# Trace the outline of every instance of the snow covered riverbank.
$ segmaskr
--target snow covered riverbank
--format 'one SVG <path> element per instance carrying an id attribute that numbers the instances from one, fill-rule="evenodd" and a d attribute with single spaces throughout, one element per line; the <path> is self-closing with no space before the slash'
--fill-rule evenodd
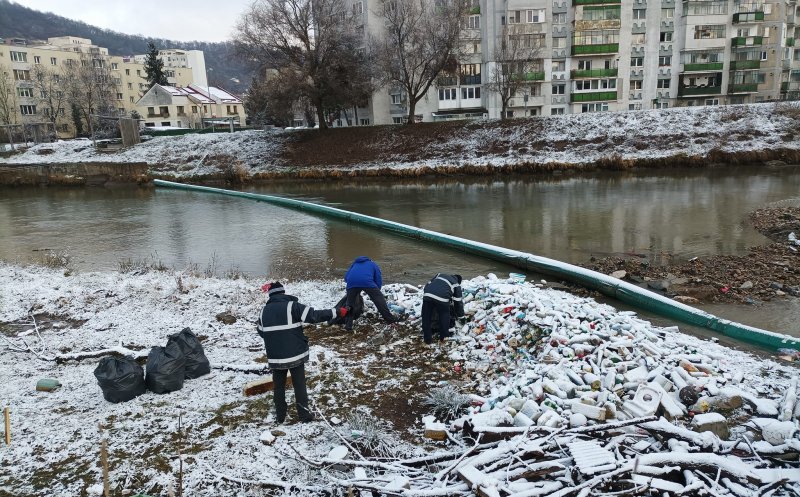
<path id="1" fill-rule="evenodd" d="M 151 175 L 166 179 L 200 180 L 209 179 L 245 181 L 249 179 L 280 177 L 337 177 L 353 175 L 416 175 L 440 172 L 473 174 L 506 171 L 536 171 L 593 166 L 616 168 L 637 166 L 700 165 L 712 162 L 762 162 L 774 159 L 794 161 L 800 152 L 800 111 L 794 103 L 767 103 L 737 106 L 680 108 L 619 113 L 595 113 L 501 121 L 482 121 L 421 124 L 417 126 L 380 126 L 318 130 L 264 131 L 158 137 L 125 150 L 114 152 L 97 152 L 87 141 L 67 141 L 36 146 L 25 152 L 0 160 L 0 164 L 66 164 L 87 162 L 114 163 L 145 163 L 151 166 Z"/>
<path id="2" fill-rule="evenodd" d="M 410 320 L 392 328 L 363 319 L 355 334 L 345 334 L 337 327 L 308 327 L 312 345 L 309 386 L 322 420 L 308 424 L 276 425 L 271 418 L 271 396 L 242 397 L 242 386 L 259 377 L 245 371 L 263 369 L 263 345 L 252 324 L 264 299 L 257 280 L 208 278 L 186 272 L 89 273 L 66 275 L 60 270 L 4 265 L 0 265 L 0 398 L 10 407 L 12 444 L 1 452 L 0 489 L 17 495 L 71 495 L 98 491 L 101 475 L 99 447 L 102 435 L 108 438 L 111 489 L 164 495 L 177 485 L 181 453 L 184 495 L 263 495 L 264 488 L 298 488 L 306 495 L 323 490 L 345 493 L 347 488 L 379 489 L 387 495 L 584 495 L 637 487 L 646 495 L 700 495 L 706 489 L 721 494 L 794 496 L 800 488 L 797 429 L 796 369 L 682 334 L 677 328 L 657 328 L 627 312 L 535 284 L 481 276 L 464 283 L 469 319 L 453 340 L 429 349 L 421 344 L 416 318 L 421 302 L 418 288 L 400 284 L 384 287 L 390 302 L 405 309 Z M 182 390 L 164 395 L 148 393 L 121 405 L 105 402 L 92 373 L 99 359 L 73 360 L 85 353 L 120 346 L 140 356 L 186 326 L 201 336 L 213 373 L 187 382 Z M 344 293 L 341 282 L 287 282 L 288 292 L 317 307 L 330 307 Z M 409 426 L 389 426 L 386 412 L 403 410 L 407 403 L 415 414 Z M 64 385 L 53 392 L 34 391 L 40 378 L 55 378 Z M 711 413 L 691 419 L 690 410 L 723 413 L 722 423 Z M 237 319 L 225 325 L 215 317 L 222 312 Z M 430 436 L 445 435 L 439 442 L 422 437 L 427 426 Z M 440 416 L 423 424 L 422 415 L 434 412 Z M 372 420 L 358 426 L 355 412 Z M 595 464 L 581 456 L 595 454 Z M 451 380 L 447 389 L 438 380 Z"/>

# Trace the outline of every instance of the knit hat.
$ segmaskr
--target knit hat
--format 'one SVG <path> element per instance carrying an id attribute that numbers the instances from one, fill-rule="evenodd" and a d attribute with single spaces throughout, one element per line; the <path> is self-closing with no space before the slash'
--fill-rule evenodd
<path id="1" fill-rule="evenodd" d="M 262 286 L 261 290 L 268 293 L 269 296 L 285 293 L 285 290 L 282 284 L 278 282 L 271 282 L 273 283 L 268 283 Z"/>

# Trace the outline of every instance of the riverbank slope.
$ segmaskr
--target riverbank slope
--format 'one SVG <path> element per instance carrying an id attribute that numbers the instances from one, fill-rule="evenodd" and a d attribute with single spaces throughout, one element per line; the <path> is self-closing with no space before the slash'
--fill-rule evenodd
<path id="1" fill-rule="evenodd" d="M 321 130 L 282 130 L 158 137 L 125 150 L 99 153 L 88 141 L 68 141 L 34 146 L 26 151 L 0 159 L 0 169 L 18 169 L 20 165 L 96 163 L 100 164 L 147 163 L 150 177 L 193 182 L 224 182 L 233 183 L 280 178 L 326 178 L 372 176 L 400 177 L 433 174 L 493 174 L 501 172 L 541 172 L 574 169 L 688 166 L 700 166 L 718 163 L 800 162 L 800 107 L 793 103 L 767 103 L 718 107 L 695 107 L 615 113 L 596 113 L 497 121 L 427 123 L 411 126 L 375 126 Z"/>

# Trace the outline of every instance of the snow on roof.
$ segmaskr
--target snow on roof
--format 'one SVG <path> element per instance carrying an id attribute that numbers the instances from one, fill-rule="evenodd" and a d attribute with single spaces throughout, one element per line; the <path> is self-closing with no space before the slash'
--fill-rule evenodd
<path id="1" fill-rule="evenodd" d="M 241 100 L 224 90 L 217 87 L 210 86 L 206 87 L 191 85 L 187 88 L 189 88 L 202 94 L 218 103 L 233 103 L 242 104 Z"/>

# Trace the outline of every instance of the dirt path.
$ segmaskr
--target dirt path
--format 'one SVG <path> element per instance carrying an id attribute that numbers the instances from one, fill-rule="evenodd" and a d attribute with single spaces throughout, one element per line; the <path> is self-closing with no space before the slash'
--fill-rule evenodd
<path id="1" fill-rule="evenodd" d="M 677 300 L 688 303 L 707 302 L 734 302 L 752 304 L 777 298 L 800 297 L 800 246 L 789 242 L 789 234 L 793 232 L 800 237 L 800 208 L 796 207 L 758 209 L 750 215 L 750 221 L 755 228 L 775 243 L 750 248 L 748 254 L 741 256 L 723 255 L 693 259 L 683 263 L 663 266 L 653 266 L 648 260 L 634 256 L 593 259 L 583 267 L 607 274 L 623 271 L 615 274 L 629 281 L 645 284 L 651 289 L 663 291 Z"/>

